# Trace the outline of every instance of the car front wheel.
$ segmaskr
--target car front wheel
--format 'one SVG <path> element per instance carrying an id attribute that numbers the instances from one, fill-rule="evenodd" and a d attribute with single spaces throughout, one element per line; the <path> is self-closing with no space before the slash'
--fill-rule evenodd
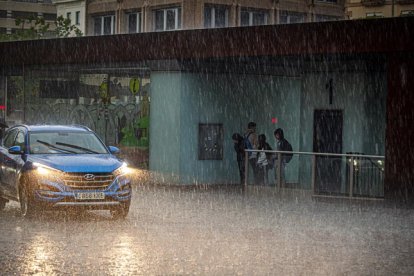
<path id="1" fill-rule="evenodd" d="M 30 192 L 30 190 L 28 187 L 28 182 L 24 181 L 20 190 L 20 195 L 19 193 L 20 199 L 20 203 L 21 213 L 22 217 L 30 217 L 34 216 L 35 212 L 35 205 L 33 202 L 33 196 Z"/>

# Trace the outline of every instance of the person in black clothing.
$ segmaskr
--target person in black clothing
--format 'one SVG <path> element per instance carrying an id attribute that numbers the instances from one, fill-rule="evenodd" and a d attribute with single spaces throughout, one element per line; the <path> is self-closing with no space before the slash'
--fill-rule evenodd
<path id="1" fill-rule="evenodd" d="M 232 139 L 234 143 L 234 148 L 237 155 L 237 161 L 239 169 L 240 179 L 242 185 L 244 184 L 245 172 L 245 166 L 244 161 L 245 157 L 245 153 L 244 148 L 245 150 L 244 138 L 239 133 L 235 133 L 232 135 Z"/>
<path id="2" fill-rule="evenodd" d="M 291 144 L 284 138 L 284 134 L 283 129 L 279 128 L 274 131 L 274 135 L 277 143 L 277 150 L 280 151 L 292 151 L 292 149 Z M 281 167 L 281 179 L 282 183 L 285 183 L 285 170 L 287 163 L 291 160 L 292 156 L 293 155 L 287 154 L 282 154 Z M 277 173 L 276 176 L 277 178 Z"/>
<path id="3" fill-rule="evenodd" d="M 264 152 L 258 152 L 257 164 L 259 184 L 266 185 L 268 184 L 268 172 L 270 165 L 270 160 L 272 155 L 273 154 L 262 151 Z M 263 133 L 258 136 L 258 150 L 273 150 L 270 146 L 266 141 L 266 137 Z"/>

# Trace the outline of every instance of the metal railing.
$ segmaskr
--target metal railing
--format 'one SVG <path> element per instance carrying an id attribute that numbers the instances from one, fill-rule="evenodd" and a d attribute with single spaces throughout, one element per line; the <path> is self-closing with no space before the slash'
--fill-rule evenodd
<path id="1" fill-rule="evenodd" d="M 278 188 L 289 186 L 294 186 L 305 189 L 311 189 L 314 195 L 359 198 L 382 198 L 384 194 L 384 176 L 385 156 L 346 153 L 348 154 L 284 151 L 246 150 L 244 163 L 245 169 L 244 185 L 247 187 L 251 179 L 249 179 L 249 170 L 252 169 L 249 159 L 250 154 L 267 154 L 268 164 L 264 174 L 268 179 L 268 172 L 274 173 L 275 177 L 274 181 L 269 181 L 268 185 L 273 185 Z M 256 178 L 259 169 L 257 167 L 253 169 L 253 179 L 255 185 L 258 182 Z M 289 155 L 293 156 L 291 161 L 287 163 L 286 160 Z M 262 184 L 266 185 L 266 181 L 262 182 L 258 181 Z M 263 177 L 263 171 L 260 176 Z"/>

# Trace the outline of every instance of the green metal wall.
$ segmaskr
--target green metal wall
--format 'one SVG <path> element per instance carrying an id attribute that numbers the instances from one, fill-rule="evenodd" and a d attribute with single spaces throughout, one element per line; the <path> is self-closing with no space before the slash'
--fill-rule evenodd
<path id="1" fill-rule="evenodd" d="M 236 159 L 231 138 L 232 133 L 237 132 L 243 134 L 249 121 L 256 121 L 258 134 L 264 133 L 270 145 L 275 149 L 274 129 L 280 127 L 284 129 L 286 138 L 290 141 L 295 151 L 313 151 L 313 114 L 315 109 L 342 109 L 344 115 L 343 142 L 343 152 L 354 151 L 369 154 L 384 154 L 386 84 L 382 74 L 346 73 L 327 74 L 323 73 L 305 74 L 297 78 L 263 75 L 229 74 L 205 74 L 170 72 L 152 72 L 151 79 L 150 170 L 160 173 L 161 180 L 176 182 L 182 184 L 192 184 L 196 183 L 207 184 L 238 183 L 239 179 Z M 198 127 L 200 123 L 222 123 L 224 130 L 224 145 L 223 160 L 198 160 Z M 299 187 L 310 188 L 311 157 L 298 158 L 296 155 L 288 165 L 286 178 L 289 183 L 299 183 Z M 329 104 L 329 95 L 325 85 L 332 77 L 334 88 L 333 103 Z M 272 123 L 272 118 L 277 118 L 277 124 Z M 268 178 L 274 179 L 272 172 Z"/>

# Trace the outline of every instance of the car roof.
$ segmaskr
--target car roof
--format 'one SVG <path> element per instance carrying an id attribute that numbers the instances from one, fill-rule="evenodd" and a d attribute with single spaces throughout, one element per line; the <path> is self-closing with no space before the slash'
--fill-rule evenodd
<path id="1" fill-rule="evenodd" d="M 87 127 L 80 125 L 18 125 L 14 127 L 25 127 L 28 131 L 33 132 L 47 132 L 52 131 L 50 132 L 59 131 L 66 131 L 71 132 L 69 131 L 84 132 L 91 132 L 91 130 Z"/>

